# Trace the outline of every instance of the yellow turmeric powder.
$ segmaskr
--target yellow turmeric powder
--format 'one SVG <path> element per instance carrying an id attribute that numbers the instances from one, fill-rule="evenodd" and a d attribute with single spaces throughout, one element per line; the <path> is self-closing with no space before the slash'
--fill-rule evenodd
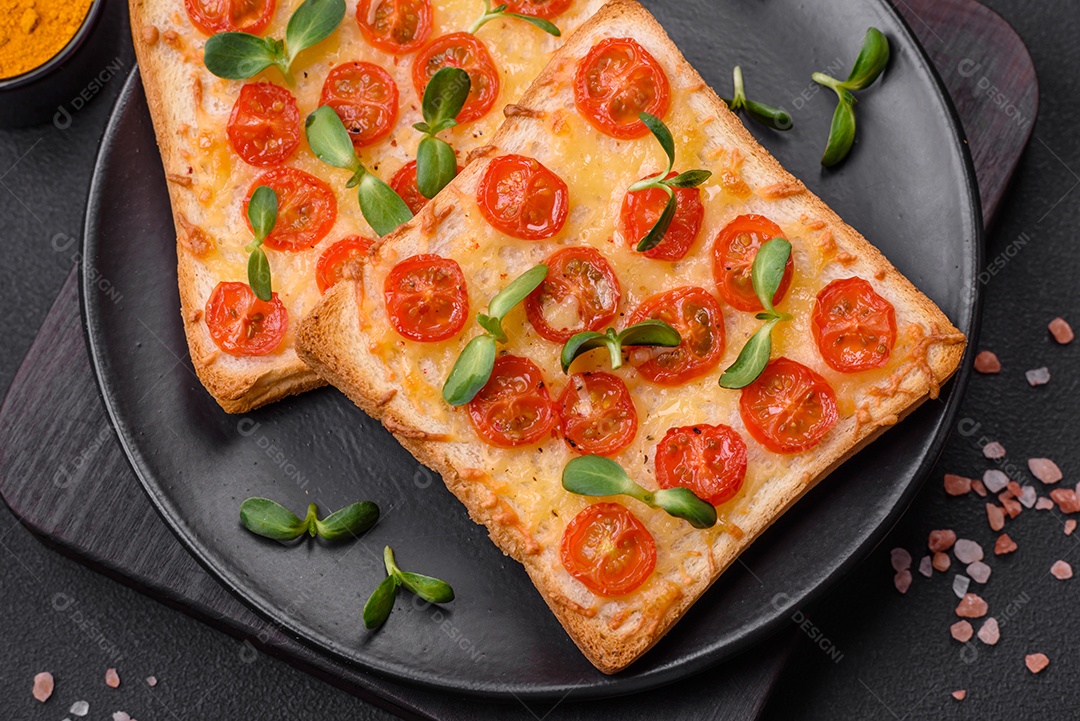
<path id="1" fill-rule="evenodd" d="M 88 12 L 92 0 L 0 0 L 0 79 L 9 78 L 29 71 L 45 63 L 63 49 L 80 28 Z"/>

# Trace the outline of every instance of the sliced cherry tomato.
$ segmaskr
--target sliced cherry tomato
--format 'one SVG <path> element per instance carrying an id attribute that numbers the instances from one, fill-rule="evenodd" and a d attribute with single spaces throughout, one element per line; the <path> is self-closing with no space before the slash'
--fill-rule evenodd
<path id="1" fill-rule="evenodd" d="M 893 305 L 877 293 L 869 282 L 857 277 L 833 281 L 818 294 L 812 317 L 812 327 L 821 355 L 828 365 L 841 372 L 852 373 L 882 367 L 887 363 L 896 339 L 895 311 Z"/>
<path id="2" fill-rule="evenodd" d="M 422 98 L 428 82 L 437 71 L 444 67 L 455 67 L 465 70 L 470 78 L 471 84 L 467 100 L 457 117 L 458 123 L 466 123 L 481 118 L 491 110 L 499 94 L 500 88 L 500 77 L 494 61 L 483 42 L 470 33 L 460 32 L 441 36 L 433 40 L 418 53 L 413 62 L 412 77 L 418 97 Z"/>
<path id="3" fill-rule="evenodd" d="M 550 397 L 540 369 L 528 358 L 508 355 L 496 358 L 490 380 L 467 405 L 470 420 L 479 435 L 490 444 L 501 447 L 514 447 L 532 444 L 549 435 L 558 420 L 556 408 Z"/>
<path id="4" fill-rule="evenodd" d="M 506 0 L 507 11 L 531 16 L 550 19 L 563 13 L 573 4 L 573 0 Z"/>
<path id="5" fill-rule="evenodd" d="M 826 380 L 809 368 L 795 361 L 782 357 L 769 363 L 757 379 L 740 392 L 740 415 L 750 435 L 769 450 L 778 453 L 794 453 L 803 451 L 817 445 L 838 420 L 836 394 Z"/>
<path id="6" fill-rule="evenodd" d="M 363 147 L 371 144 L 386 136 L 394 127 L 398 113 L 398 89 L 392 77 L 382 68 L 368 62 L 347 62 L 333 68 L 327 76 L 322 89 L 320 104 L 332 107 L 341 119 L 349 133 L 355 147 Z"/>
<path id="7" fill-rule="evenodd" d="M 266 82 L 244 84 L 232 109 L 226 131 L 231 147 L 243 161 L 251 165 L 264 167 L 281 164 L 293 153 L 300 143 L 301 131 L 301 120 L 295 98 L 286 88 Z"/>
<path id="8" fill-rule="evenodd" d="M 505 155 L 492 159 L 478 185 L 477 200 L 482 214 L 493 227 L 509 235 L 526 240 L 534 240 L 550 238 L 561 230 L 566 220 L 569 202 L 567 186 L 561 178 L 536 160 L 522 155 Z"/>
<path id="9" fill-rule="evenodd" d="M 663 385 L 678 385 L 708 373 L 719 363 L 724 352 L 725 340 L 724 318 L 719 304 L 711 294 L 699 287 L 684 287 L 657 294 L 646 299 L 631 315 L 629 323 L 633 324 L 649 319 L 663 320 L 675 328 L 682 338 L 680 345 L 673 348 L 651 349 L 636 349 L 631 352 L 631 361 L 642 375 L 651 382 Z M 639 363 L 634 359 L 639 352 L 648 359 Z"/>
<path id="10" fill-rule="evenodd" d="M 366 258 L 369 250 L 373 244 L 373 240 L 357 236 L 350 236 L 335 243 L 323 252 L 317 263 L 316 278 L 319 291 L 323 293 L 344 278 L 360 278 L 359 268 Z"/>
<path id="11" fill-rule="evenodd" d="M 432 9 L 430 0 L 361 0 L 357 3 L 356 18 L 361 32 L 368 43 L 386 52 L 393 54 L 405 54 L 416 50 L 426 42 L 432 30 Z"/>
<path id="12" fill-rule="evenodd" d="M 571 375 L 559 401 L 562 432 L 565 440 L 578 453 L 611 456 L 626 448 L 634 439 L 638 425 L 636 409 L 628 389 L 622 379 L 612 374 L 597 372 Z"/>
<path id="13" fill-rule="evenodd" d="M 776 237 L 783 237 L 783 230 L 769 219 L 759 215 L 749 214 L 736 217 L 717 236 L 714 247 L 713 274 L 721 297 L 731 306 L 741 311 L 752 312 L 763 311 L 762 306 L 753 289 L 751 273 L 752 265 L 758 250 L 763 244 Z M 773 300 L 776 305 L 782 300 L 790 284 L 793 271 L 793 260 L 789 258 L 784 274 Z"/>
<path id="14" fill-rule="evenodd" d="M 245 221 L 251 230 L 250 223 L 247 219 L 247 208 L 251 197 L 257 187 L 266 185 L 276 192 L 278 206 L 277 219 L 273 230 L 265 239 L 266 248 L 284 251 L 301 251 L 313 247 L 329 233 L 335 223 L 337 215 L 336 197 L 329 185 L 312 175 L 290 167 L 279 167 L 264 173 L 251 186 L 245 199 L 243 208 Z"/>
<path id="15" fill-rule="evenodd" d="M 556 343 L 564 343 L 578 332 L 600 330 L 615 319 L 621 296 L 620 284 L 611 266 L 597 250 L 587 246 L 578 246 L 558 250 L 545 261 L 549 269 L 547 277 L 526 299 L 525 307 L 528 320 L 543 338 Z"/>
<path id="16" fill-rule="evenodd" d="M 241 31 L 253 34 L 260 34 L 271 21 L 275 8 L 275 0 L 185 0 L 185 6 L 189 18 L 195 27 L 207 35 L 231 31 Z"/>
<path id="17" fill-rule="evenodd" d="M 274 351 L 282 341 L 288 325 L 288 312 L 275 292 L 268 303 L 258 299 L 247 284 L 239 282 L 221 282 L 214 289 L 205 307 L 205 317 L 212 340 L 225 353 L 238 357 L 266 355 Z"/>
<path id="18" fill-rule="evenodd" d="M 433 342 L 445 340 L 459 333 L 468 318 L 469 303 L 465 277 L 457 261 L 434 255 L 417 255 L 398 263 L 387 276 L 384 283 L 384 296 L 389 322 L 405 338 L 423 342 Z"/>
<path id="19" fill-rule="evenodd" d="M 691 248 L 699 233 L 704 215 L 704 208 L 701 202 L 699 188 L 674 188 L 676 210 L 671 224 L 658 245 L 643 253 L 648 258 L 673 261 L 683 258 Z M 629 192 L 624 196 L 621 212 L 621 230 L 629 245 L 636 246 L 654 226 L 664 210 L 668 201 L 668 194 L 659 188 L 650 188 L 645 190 Z M 666 178 L 676 177 L 676 173 L 671 171 Z"/>
<path id="20" fill-rule="evenodd" d="M 392 178 L 390 184 L 392 188 L 405 202 L 414 216 L 430 201 L 420 191 L 417 184 L 417 162 L 413 160 L 400 168 Z M 461 172 L 462 168 L 458 165 L 457 172 Z"/>
<path id="21" fill-rule="evenodd" d="M 686 487 L 701 499 L 715 506 L 725 503 L 738 493 L 744 480 L 747 466 L 747 454 L 745 442 L 735 430 L 726 425 L 699 425 L 670 428 L 657 446 L 655 453 L 656 480 L 660 488 Z"/>
<path id="22" fill-rule="evenodd" d="M 610 136 L 621 139 L 639 138 L 648 134 L 649 130 L 639 118 L 641 112 L 647 112 L 662 119 L 669 107 L 670 86 L 666 73 L 653 56 L 632 38 L 607 38 L 596 44 L 578 64 L 574 85 L 575 103 L 579 111 L 600 131 Z"/>
<path id="23" fill-rule="evenodd" d="M 617 503 L 604 502 L 592 504 L 576 515 L 564 530 L 561 546 L 561 560 L 565 569 L 595 594 L 606 597 L 615 597 L 630 593 L 643 584 L 654 571 L 656 563 L 656 544 L 652 535 L 630 510 Z"/>

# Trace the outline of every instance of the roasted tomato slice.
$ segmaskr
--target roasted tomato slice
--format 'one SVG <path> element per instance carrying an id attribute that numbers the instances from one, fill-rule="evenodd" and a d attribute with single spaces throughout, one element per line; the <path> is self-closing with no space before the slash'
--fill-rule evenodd
<path id="1" fill-rule="evenodd" d="M 720 306 L 714 297 L 700 287 L 683 287 L 654 295 L 644 301 L 629 318 L 629 325 L 649 319 L 659 319 L 673 326 L 680 334 L 682 341 L 676 348 L 635 349 L 630 353 L 631 362 L 643 376 L 651 382 L 663 385 L 678 385 L 708 373 L 719 363 L 724 351 L 725 341 L 724 320 Z"/>
<path id="2" fill-rule="evenodd" d="M 414 216 L 430 201 L 419 191 L 417 183 L 417 164 L 414 159 L 400 168 L 392 178 L 390 184 L 392 188 L 405 202 Z M 457 170 L 459 174 L 462 168 L 458 166 Z"/>
<path id="3" fill-rule="evenodd" d="M 597 250 L 587 246 L 578 246 L 558 250 L 544 262 L 550 267 L 547 277 L 526 299 L 525 307 L 528 320 L 543 338 L 556 343 L 564 343 L 577 333 L 590 330 L 601 330 L 615 319 L 621 296 L 620 285 L 611 266 Z"/>
<path id="4" fill-rule="evenodd" d="M 745 442 L 735 430 L 726 425 L 697 425 L 671 428 L 657 446 L 655 453 L 656 480 L 661 488 L 686 487 L 699 497 L 715 506 L 726 502 L 738 493 L 744 480 L 747 466 L 747 454 Z"/>
<path id="5" fill-rule="evenodd" d="M 617 503 L 593 503 L 576 515 L 564 530 L 561 546 L 561 560 L 565 569 L 595 594 L 606 597 L 621 596 L 632 592 L 644 583 L 656 567 L 656 544 L 652 535 L 630 510 Z"/>
<path id="6" fill-rule="evenodd" d="M 316 272 L 316 278 L 319 291 L 323 293 L 344 278 L 360 278 L 360 265 L 364 262 L 374 241 L 360 236 L 350 236 L 335 243 L 323 252 L 317 263 Z"/>
<path id="7" fill-rule="evenodd" d="M 221 32 L 240 31 L 258 35 L 264 30 L 272 18 L 275 8 L 275 0 L 185 0 L 185 7 L 189 18 L 195 27 L 207 35 L 213 35 Z"/>
<path id="8" fill-rule="evenodd" d="M 394 127 L 398 113 L 398 89 L 392 77 L 380 67 L 366 62 L 347 62 L 333 68 L 327 76 L 322 89 L 320 104 L 332 107 L 341 119 L 356 147 L 368 146 L 386 136 Z"/>
<path id="9" fill-rule="evenodd" d="M 266 355 L 274 351 L 282 341 L 288 325 L 288 314 L 277 293 L 273 293 L 270 302 L 259 300 L 247 284 L 239 282 L 221 282 L 214 289 L 205 307 L 205 317 L 212 340 L 225 353 L 238 357 Z"/>
<path id="10" fill-rule="evenodd" d="M 499 95 L 500 85 L 499 73 L 493 59 L 483 42 L 470 33 L 460 32 L 441 36 L 433 40 L 420 51 L 413 60 L 412 77 L 418 97 L 422 98 L 428 82 L 437 71 L 444 67 L 455 67 L 465 70 L 470 77 L 471 85 L 467 100 L 457 117 L 458 123 L 466 123 L 481 118 L 490 111 Z"/>
<path id="11" fill-rule="evenodd" d="M 241 89 L 228 121 L 226 132 L 231 147 L 244 162 L 254 166 L 269 166 L 281 164 L 293 153 L 300 143 L 301 133 L 301 120 L 295 98 L 286 88 L 267 82 L 245 84 Z"/>
<path id="12" fill-rule="evenodd" d="M 794 453 L 804 451 L 818 444 L 838 420 L 836 394 L 826 380 L 806 366 L 787 358 L 781 357 L 769 363 L 757 379 L 740 392 L 740 415 L 750 435 L 769 450 L 778 453 Z"/>
<path id="13" fill-rule="evenodd" d="M 762 306 L 753 289 L 751 273 L 752 265 L 758 251 L 763 244 L 776 237 L 783 237 L 783 230 L 769 219 L 759 215 L 749 214 L 736 217 L 717 236 L 714 247 L 713 274 L 721 297 L 731 306 L 741 311 L 752 312 L 763 311 Z M 793 260 L 789 258 L 783 277 L 774 298 L 774 304 L 780 303 L 789 287 L 793 271 Z"/>
<path id="14" fill-rule="evenodd" d="M 464 274 L 456 261 L 435 255 L 417 255 L 398 263 L 388 274 L 384 283 L 384 296 L 389 322 L 405 338 L 423 342 L 442 341 L 454 336 L 462 329 L 467 319 L 469 308 L 468 294 Z"/>
<path id="15" fill-rule="evenodd" d="M 619 139 L 639 138 L 648 134 L 649 130 L 638 116 L 643 111 L 662 119 L 669 107 L 670 93 L 669 81 L 664 70 L 651 54 L 632 38 L 608 38 L 598 42 L 578 64 L 574 84 L 575 103 L 579 111 L 601 132 Z"/>
<path id="16" fill-rule="evenodd" d="M 356 17 L 361 32 L 367 42 L 383 51 L 393 54 L 405 54 L 416 50 L 426 42 L 432 30 L 432 8 L 430 0 L 359 0 L 357 4 Z"/>
<path id="17" fill-rule="evenodd" d="M 622 379 L 608 372 L 572 374 L 559 400 L 562 433 L 565 440 L 577 453 L 611 456 L 626 448 L 634 439 L 638 425 L 636 409 L 628 389 Z"/>
<path id="18" fill-rule="evenodd" d="M 567 186 L 561 178 L 536 160 L 522 155 L 504 155 L 491 160 L 478 185 L 477 200 L 482 214 L 493 227 L 509 235 L 526 240 L 536 240 L 550 238 L 561 230 L 567 217 L 569 201 Z"/>
<path id="19" fill-rule="evenodd" d="M 828 365 L 841 372 L 852 373 L 882 367 L 887 363 L 896 339 L 895 311 L 893 305 L 877 293 L 869 282 L 857 277 L 832 281 L 818 295 L 812 317 L 812 327 L 821 355 Z"/>
<path id="20" fill-rule="evenodd" d="M 704 208 L 701 201 L 699 188 L 674 188 L 676 211 L 671 224 L 658 245 L 643 253 L 648 258 L 671 261 L 679 260 L 685 256 L 695 241 L 700 230 L 704 215 Z M 645 190 L 629 192 L 624 196 L 620 217 L 622 233 L 630 246 L 635 247 L 654 226 L 666 207 L 668 196 L 661 188 L 650 188 Z M 676 173 L 671 171 L 666 178 L 676 177 Z"/>
<path id="21" fill-rule="evenodd" d="M 573 0 L 506 0 L 507 11 L 531 16 L 549 19 L 557 16 L 563 13 L 573 4 Z"/>
<path id="22" fill-rule="evenodd" d="M 532 444 L 548 436 L 558 420 L 556 408 L 550 397 L 540 369 L 530 359 L 504 354 L 496 359 L 490 380 L 467 405 L 469 417 L 478 434 L 490 444 L 501 447 L 514 447 Z"/>
<path id="23" fill-rule="evenodd" d="M 266 248 L 283 251 L 301 251 L 313 247 L 329 233 L 335 223 L 337 214 L 336 198 L 331 188 L 317 177 L 293 168 L 279 167 L 264 173 L 250 187 L 243 205 L 244 217 L 250 231 L 250 223 L 247 219 L 247 206 L 257 186 L 268 186 L 276 192 L 278 207 L 277 219 L 273 230 L 265 239 Z"/>

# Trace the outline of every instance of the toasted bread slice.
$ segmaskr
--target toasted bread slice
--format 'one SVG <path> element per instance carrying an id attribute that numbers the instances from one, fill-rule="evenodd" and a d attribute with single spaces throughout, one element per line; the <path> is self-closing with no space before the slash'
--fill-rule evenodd
<path id="1" fill-rule="evenodd" d="M 335 286 L 303 321 L 296 337 L 300 355 L 318 374 L 383 423 L 421 462 L 435 469 L 502 550 L 523 564 L 554 614 L 590 661 L 604 673 L 622 670 L 657 642 L 732 562 L 786 510 L 833 469 L 937 391 L 958 366 L 966 341 L 946 317 L 875 249 L 763 149 L 684 58 L 652 16 L 633 0 L 614 0 L 580 29 L 555 56 L 519 104 L 530 112 L 506 120 L 490 147 L 414 219 L 381 242 L 359 280 Z M 631 510 L 656 539 L 657 563 L 648 581 L 627 595 L 610 599 L 594 594 L 563 567 L 559 548 L 567 523 L 594 500 L 569 493 L 559 484 L 564 465 L 576 455 L 562 438 L 552 437 L 526 448 L 495 448 L 478 437 L 465 410 L 451 408 L 441 399 L 441 387 L 461 349 L 481 328 L 471 320 L 460 335 L 440 343 L 419 343 L 400 337 L 389 323 L 383 297 L 384 280 L 395 263 L 418 254 L 433 254 L 457 260 L 466 278 L 472 314 L 480 310 L 510 280 L 564 246 L 589 245 L 603 253 L 622 283 L 619 327 L 641 300 L 662 290 L 693 284 L 716 292 L 712 274 L 712 241 L 726 224 L 741 213 L 762 213 L 778 223 L 793 246 L 794 280 L 779 308 L 795 317 L 775 330 L 773 357 L 786 356 L 807 365 L 829 381 L 838 396 L 839 421 L 814 448 L 799 453 L 778 455 L 747 437 L 748 471 L 739 495 L 717 507 L 719 524 L 704 531 L 626 497 L 611 498 Z M 675 263 L 644 258 L 618 230 L 621 200 L 630 184 L 663 168 L 664 156 L 653 137 L 618 141 L 600 132 L 576 111 L 572 85 L 577 63 L 602 38 L 634 38 L 660 63 L 671 84 L 671 107 L 664 117 L 677 145 L 676 171 L 707 167 L 714 175 L 703 187 L 705 223 L 688 255 Z M 629 363 L 616 372 L 630 388 L 640 423 L 632 445 L 614 457 L 640 485 L 655 490 L 655 446 L 671 426 L 725 423 L 747 436 L 739 411 L 739 392 L 718 387 L 719 377 L 761 322 L 751 313 L 723 307 L 727 344 L 722 361 L 707 375 L 674 387 L 652 385 Z M 842 375 L 824 363 L 809 326 L 815 296 L 827 282 L 852 276 L 866 278 L 894 307 L 898 330 L 895 348 L 884 368 Z M 521 241 L 493 230 L 478 211 L 477 186 L 493 157 L 511 153 L 532 156 L 561 177 L 569 186 L 570 212 L 564 229 L 548 241 Z M 567 381 L 559 366 L 560 345 L 541 339 L 519 306 L 503 321 L 509 340 L 500 349 L 536 362 L 556 398 Z M 605 351 L 577 361 L 577 368 L 605 368 Z"/>
<path id="2" fill-rule="evenodd" d="M 362 37 L 357 24 L 355 0 L 349 0 L 344 21 L 331 37 L 301 54 L 294 66 L 295 85 L 287 86 L 277 69 L 269 69 L 246 81 L 227 81 L 211 75 L 201 61 L 206 35 L 192 26 L 182 0 L 129 0 L 134 43 L 168 185 L 176 234 L 181 310 L 192 362 L 201 381 L 226 412 L 240 413 L 324 383 L 296 356 L 293 344 L 296 324 L 321 296 L 315 281 L 317 259 L 328 247 L 348 236 L 376 237 L 359 211 L 355 190 L 345 189 L 348 173 L 317 162 L 304 141 L 284 163 L 326 181 L 336 196 L 337 218 L 332 229 L 316 246 L 297 252 L 267 250 L 273 275 L 273 288 L 287 309 L 290 325 L 280 345 L 269 355 L 238 357 L 222 352 L 212 340 L 205 319 L 205 305 L 219 281 L 246 282 L 246 245 L 252 240 L 244 218 L 243 201 L 256 179 L 268 169 L 246 165 L 231 148 L 225 132 L 234 103 L 244 83 L 266 81 L 287 87 L 296 99 L 301 120 L 318 107 L 323 83 L 332 66 L 360 60 L 382 67 L 394 79 L 399 95 L 397 123 L 386 137 L 360 150 L 363 163 L 387 182 L 414 156 L 421 136 L 411 125 L 421 120 L 420 103 L 411 77 L 414 53 L 395 56 L 375 48 Z M 603 4 L 603 0 L 575 0 L 567 10 L 552 19 L 564 32 L 558 39 L 523 21 L 499 18 L 483 26 L 475 36 L 485 44 L 500 73 L 500 90 L 493 107 L 484 117 L 440 134 L 459 152 L 459 164 L 466 164 L 469 152 L 487 142 L 503 119 L 503 108 L 517 100 L 569 34 Z M 431 39 L 465 30 L 484 11 L 481 0 L 433 0 Z M 300 0 L 278 1 L 270 25 L 260 34 L 279 38 Z"/>

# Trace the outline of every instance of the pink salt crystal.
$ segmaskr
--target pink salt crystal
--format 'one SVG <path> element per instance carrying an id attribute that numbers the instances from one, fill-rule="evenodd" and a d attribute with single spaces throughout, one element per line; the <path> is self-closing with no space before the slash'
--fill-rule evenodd
<path id="1" fill-rule="evenodd" d="M 982 450 L 985 457 L 989 459 L 998 459 L 1003 458 L 1006 454 L 1006 450 L 1003 445 L 996 441 L 992 441 L 984 446 Z"/>
<path id="2" fill-rule="evenodd" d="M 951 496 L 958 496 L 966 494 L 971 490 L 972 479 L 953 474 L 945 474 L 944 479 L 944 485 L 947 494 Z"/>
<path id="3" fill-rule="evenodd" d="M 115 668 L 108 668 L 105 675 L 105 684 L 112 688 L 118 688 L 120 684 L 120 679 Z"/>
<path id="4" fill-rule="evenodd" d="M 1007 485 L 1009 480 L 1005 473 L 996 469 L 990 469 L 985 472 L 982 480 L 987 490 L 992 493 L 998 493 L 1004 489 Z"/>
<path id="5" fill-rule="evenodd" d="M 1070 514 L 1080 511 L 1080 500 L 1074 490 L 1057 488 L 1050 492 L 1050 496 L 1058 506 L 1062 513 Z"/>
<path id="6" fill-rule="evenodd" d="M 952 547 L 956 540 L 956 536 L 955 532 L 949 529 L 935 530 L 930 532 L 928 540 L 928 547 L 930 551 L 935 553 L 945 551 Z"/>
<path id="7" fill-rule="evenodd" d="M 1038 510 L 1046 510 L 1051 509 L 1055 506 L 1051 499 L 1044 497 L 1040 497 L 1036 500 L 1035 507 Z"/>
<path id="8" fill-rule="evenodd" d="M 991 573 L 991 569 L 988 565 L 981 561 L 977 561 L 968 565 L 965 572 L 977 583 L 981 584 L 985 584 L 989 578 Z"/>
<path id="9" fill-rule="evenodd" d="M 1016 518 L 1022 511 L 1022 507 L 1019 502 L 1014 499 L 1011 495 L 1001 494 L 999 498 L 1005 511 L 1009 516 L 1011 518 Z"/>
<path id="10" fill-rule="evenodd" d="M 35 675 L 32 692 L 34 698 L 40 702 L 44 703 L 52 695 L 54 688 L 54 678 L 50 672 L 41 672 Z"/>
<path id="11" fill-rule="evenodd" d="M 1039 653 L 1030 654 L 1025 657 L 1025 663 L 1028 669 L 1031 673 L 1036 674 L 1040 672 L 1048 666 L 1049 660 L 1045 654 Z"/>
<path id="12" fill-rule="evenodd" d="M 1071 535 L 1075 530 L 1077 526 L 1077 521 L 1074 519 L 1066 519 L 1064 526 L 1064 531 L 1065 535 Z"/>
<path id="13" fill-rule="evenodd" d="M 988 645 L 996 645 L 1000 638 L 1000 630 L 999 625 L 994 617 L 988 617 L 980 628 L 977 635 L 980 641 Z"/>
<path id="14" fill-rule="evenodd" d="M 974 367 L 977 372 L 985 374 L 995 374 L 1001 372 L 1001 364 L 996 354 L 988 350 L 983 350 L 978 353 L 974 362 Z"/>
<path id="15" fill-rule="evenodd" d="M 1072 577 L 1073 573 L 1071 566 L 1066 562 L 1062 560 L 1058 560 L 1051 567 L 1050 572 L 1054 577 L 1060 580 L 1066 580 Z"/>
<path id="16" fill-rule="evenodd" d="M 975 493 L 981 497 L 987 497 L 987 490 L 985 486 L 981 480 L 977 479 L 972 479 L 972 489 Z"/>
<path id="17" fill-rule="evenodd" d="M 891 552 L 891 564 L 894 570 L 898 572 L 905 570 L 910 569 L 912 562 L 911 554 L 906 550 L 902 548 L 894 548 Z"/>
<path id="18" fill-rule="evenodd" d="M 1022 492 L 1018 498 L 1019 502 L 1026 508 L 1032 508 L 1036 502 L 1037 496 L 1034 486 L 1024 486 Z"/>
<path id="19" fill-rule="evenodd" d="M 981 545 L 976 542 L 966 539 L 960 539 L 956 541 L 954 548 L 954 553 L 957 559 L 963 563 L 967 564 L 982 560 L 984 555 Z"/>
<path id="20" fill-rule="evenodd" d="M 926 577 L 931 577 L 933 572 L 932 564 L 932 560 L 930 556 L 924 556 L 920 561 L 919 568 L 919 572 Z"/>
<path id="21" fill-rule="evenodd" d="M 902 594 L 906 594 L 912 582 L 912 575 L 910 570 L 904 569 L 897 573 L 894 578 L 894 584 L 897 590 Z"/>
<path id="22" fill-rule="evenodd" d="M 951 625 L 950 629 L 951 635 L 956 640 L 965 643 L 971 639 L 973 634 L 973 629 L 969 621 L 965 620 L 961 620 Z"/>
<path id="23" fill-rule="evenodd" d="M 1061 470 L 1055 462 L 1047 458 L 1030 458 L 1028 462 L 1029 469 L 1034 476 L 1044 484 L 1053 484 L 1059 482 L 1063 477 Z"/>
<path id="24" fill-rule="evenodd" d="M 997 538 L 995 544 L 994 551 L 995 555 L 1002 555 L 1013 552 L 1017 549 L 1017 545 L 1008 534 L 1003 534 Z"/>
<path id="25" fill-rule="evenodd" d="M 1070 325 L 1062 317 L 1057 317 L 1048 324 L 1048 328 L 1057 343 L 1064 345 L 1070 343 L 1075 337 Z"/>
<path id="26" fill-rule="evenodd" d="M 986 509 L 989 525 L 993 531 L 1000 531 L 1004 526 L 1004 513 L 1001 507 L 991 503 L 986 503 Z"/>
<path id="27" fill-rule="evenodd" d="M 966 697 L 966 690 L 960 689 L 952 692 L 951 694 L 953 698 L 959 701 L 963 701 Z"/>
<path id="28" fill-rule="evenodd" d="M 982 598 L 975 594 L 971 593 L 967 593 L 962 598 L 955 611 L 957 616 L 964 618 L 979 618 L 985 615 L 988 610 L 988 605 Z"/>
<path id="29" fill-rule="evenodd" d="M 153 687 L 157 686 L 157 680 L 155 676 L 148 676 L 145 680 L 148 686 Z"/>
<path id="30" fill-rule="evenodd" d="M 940 572 L 943 572 L 948 570 L 951 564 L 951 558 L 945 553 L 938 552 L 933 555 L 932 564 L 933 568 Z"/>
<path id="31" fill-rule="evenodd" d="M 958 574 L 954 575 L 952 587 L 954 592 L 957 597 L 962 599 L 967 592 L 970 585 L 970 580 L 968 577 Z"/>
<path id="32" fill-rule="evenodd" d="M 1051 376 L 1047 367 L 1036 368 L 1025 372 L 1025 376 L 1030 386 L 1035 387 L 1047 384 L 1050 380 Z"/>
<path id="33" fill-rule="evenodd" d="M 116 711 L 112 716 L 113 721 L 132 721 L 130 715 L 123 711 Z"/>
<path id="34" fill-rule="evenodd" d="M 1023 490 L 1019 483 L 1015 481 L 1009 480 L 1006 487 L 1008 492 L 1011 496 L 1015 498 L 1019 498 L 1022 494 Z"/>

